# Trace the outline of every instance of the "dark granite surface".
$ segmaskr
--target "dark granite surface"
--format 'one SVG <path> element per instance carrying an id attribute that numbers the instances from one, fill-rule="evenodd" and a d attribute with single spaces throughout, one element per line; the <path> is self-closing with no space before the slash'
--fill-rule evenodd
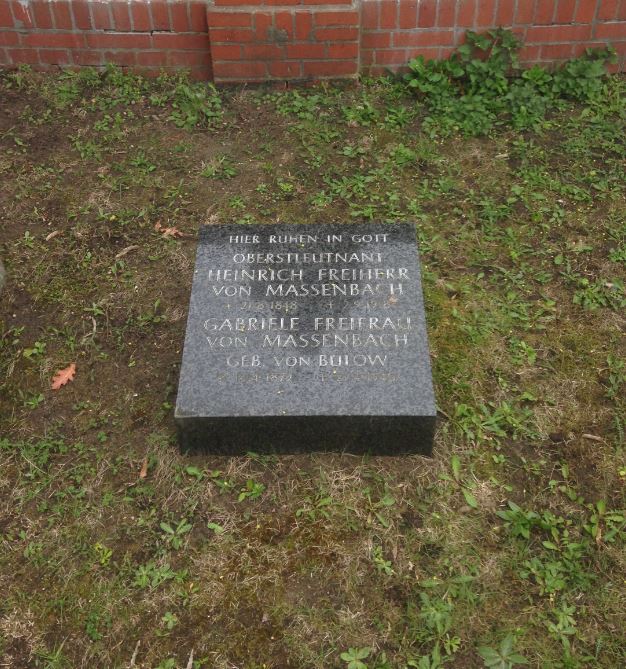
<path id="1" fill-rule="evenodd" d="M 436 413 L 430 368 L 415 230 L 413 224 L 371 224 L 333 225 L 223 225 L 202 227 L 200 234 L 175 414 L 182 449 L 215 452 L 338 450 L 379 453 L 431 452 Z"/>

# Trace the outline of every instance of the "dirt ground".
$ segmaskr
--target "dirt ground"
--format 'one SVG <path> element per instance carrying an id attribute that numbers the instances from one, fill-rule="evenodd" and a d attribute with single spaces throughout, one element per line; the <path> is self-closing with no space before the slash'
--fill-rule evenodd
<path id="1" fill-rule="evenodd" d="M 424 107 L 400 84 L 382 79 L 347 88 L 324 86 L 297 91 L 231 90 L 207 98 L 208 116 L 185 104 L 184 82 L 147 81 L 117 72 L 110 76 L 38 75 L 24 70 L 0 75 L 0 251 L 9 280 L 0 303 L 0 667 L 276 668 L 424 669 L 522 665 L 521 656 L 534 668 L 626 666 L 626 462 L 624 454 L 626 422 L 626 115 L 624 79 L 610 78 L 601 105 L 568 105 L 531 133 L 499 127 L 486 137 L 434 136 L 423 129 Z M 294 456 L 181 456 L 177 448 L 173 414 L 198 228 L 207 223 L 333 222 L 345 225 L 366 220 L 417 222 L 439 419 L 434 457 L 359 457 L 335 453 Z M 58 390 L 50 389 L 53 376 L 74 362 L 76 378 Z M 502 663 L 488 665 L 489 650 Z M 183 236 L 162 234 L 172 226 Z"/>

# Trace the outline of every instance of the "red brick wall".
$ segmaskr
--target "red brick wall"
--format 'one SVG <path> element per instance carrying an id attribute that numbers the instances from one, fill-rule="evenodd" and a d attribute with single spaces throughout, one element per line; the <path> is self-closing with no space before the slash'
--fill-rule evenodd
<path id="1" fill-rule="evenodd" d="M 466 30 L 484 31 L 499 26 L 511 28 L 525 42 L 519 58 L 525 63 L 550 63 L 581 55 L 587 47 L 601 47 L 610 42 L 619 53 L 619 64 L 616 69 L 626 70 L 626 0 L 362 0 L 361 37 L 361 70 L 371 74 L 379 74 L 389 69 L 398 70 L 412 58 L 420 54 L 427 58 L 445 58 L 461 43 Z"/>
<path id="2" fill-rule="evenodd" d="M 357 2 L 334 0 L 265 0 L 265 4 L 250 5 L 251 0 L 215 0 L 215 4 L 210 6 L 208 13 L 209 33 L 215 81 L 286 79 L 313 79 L 329 77 L 349 77 L 357 75 L 359 67 L 360 12 Z"/>
<path id="3" fill-rule="evenodd" d="M 207 24 L 206 2 L 199 0 L 187 0 L 172 2 L 164 0 L 0 0 L 0 66 L 27 63 L 42 69 L 57 67 L 101 66 L 109 62 L 149 72 L 174 71 L 183 68 L 189 69 L 194 77 L 206 79 L 212 76 Z"/>
<path id="4" fill-rule="evenodd" d="M 374 74 L 401 69 L 409 59 L 420 53 L 430 58 L 445 58 L 462 40 L 466 29 L 483 30 L 497 26 L 512 28 L 524 41 L 522 61 L 550 63 L 581 54 L 587 46 L 613 45 L 621 57 L 617 69 L 626 69 L 626 0 L 0 0 L 0 65 L 13 66 L 25 62 L 41 68 L 101 65 L 110 62 L 151 72 L 188 68 L 195 77 L 225 82 L 352 77 L 361 72 Z"/>

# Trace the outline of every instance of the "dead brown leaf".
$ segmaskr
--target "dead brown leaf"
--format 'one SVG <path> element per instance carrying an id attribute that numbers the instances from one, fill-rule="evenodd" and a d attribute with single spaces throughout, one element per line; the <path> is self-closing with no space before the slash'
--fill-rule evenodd
<path id="1" fill-rule="evenodd" d="M 52 390 L 57 390 L 69 382 L 73 380 L 76 372 L 76 367 L 75 363 L 72 363 L 67 367 L 58 371 L 53 378 L 51 386 Z"/>
<path id="2" fill-rule="evenodd" d="M 139 474 L 139 478 L 144 480 L 147 476 L 148 470 L 148 460 L 146 456 L 143 461 Z"/>
<path id="3" fill-rule="evenodd" d="M 154 227 L 157 231 L 161 233 L 163 237 L 167 237 L 178 238 L 185 236 L 185 234 L 174 226 L 170 227 L 166 227 L 157 222 Z"/>
<path id="4" fill-rule="evenodd" d="M 131 245 L 125 248 L 115 255 L 115 260 L 119 259 L 132 251 L 139 249 L 139 245 Z"/>

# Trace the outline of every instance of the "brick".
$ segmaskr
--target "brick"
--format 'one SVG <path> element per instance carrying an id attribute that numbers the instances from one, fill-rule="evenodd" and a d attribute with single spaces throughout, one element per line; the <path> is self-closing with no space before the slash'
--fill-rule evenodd
<path id="1" fill-rule="evenodd" d="M 557 0 L 557 4 L 554 16 L 555 23 L 560 24 L 571 23 L 574 18 L 574 14 L 576 7 L 576 3 L 571 0 Z"/>
<path id="2" fill-rule="evenodd" d="M 285 36 L 290 39 L 292 39 L 294 35 L 294 16 L 292 12 L 277 12 L 274 16 L 274 24 L 276 29 L 281 32 L 281 37 Z"/>
<path id="3" fill-rule="evenodd" d="M 211 44 L 222 43 L 247 43 L 255 41 L 255 35 L 252 30 L 224 28 L 211 28 L 209 32 Z"/>
<path id="4" fill-rule="evenodd" d="M 34 64 L 38 62 L 38 54 L 34 49 L 24 48 L 13 49 L 9 48 L 6 51 L 9 62 L 17 65 L 23 63 Z"/>
<path id="5" fill-rule="evenodd" d="M 555 4 L 554 0 L 538 0 L 536 3 L 534 18 L 534 23 L 538 25 L 547 25 L 552 24 L 555 10 Z"/>
<path id="6" fill-rule="evenodd" d="M 378 64 L 406 64 L 409 59 L 406 50 L 393 50 L 380 50 L 375 52 L 375 62 Z"/>
<path id="7" fill-rule="evenodd" d="M 288 78 L 302 78 L 302 65 L 298 62 L 279 62 L 273 62 L 268 64 L 269 73 L 271 77 Z"/>
<path id="8" fill-rule="evenodd" d="M 496 23 L 496 18 L 495 16 L 497 3 L 493 0 L 479 0 L 477 3 L 477 9 L 475 26 L 480 27 L 493 27 Z"/>
<path id="9" fill-rule="evenodd" d="M 92 66 L 104 65 L 103 53 L 101 51 L 93 50 L 73 50 L 72 53 L 73 62 L 77 65 Z"/>
<path id="10" fill-rule="evenodd" d="M 282 5 L 286 6 L 291 5 L 299 5 L 301 0 L 264 0 L 264 4 L 269 6 Z M 251 0 L 247 0 L 248 4 L 249 4 Z"/>
<path id="11" fill-rule="evenodd" d="M 319 28 L 315 30 L 315 35 L 316 39 L 324 41 L 349 41 L 358 39 L 359 33 L 358 29 L 354 28 Z"/>
<path id="12" fill-rule="evenodd" d="M 130 32 L 131 28 L 130 11 L 130 7 L 126 2 L 118 0 L 111 3 L 111 10 L 114 27 L 116 31 L 123 32 Z"/>
<path id="13" fill-rule="evenodd" d="M 532 26 L 527 29 L 526 36 L 527 43 L 541 43 L 558 42 L 581 41 L 591 38 L 591 26 L 587 25 L 566 25 L 564 26 Z"/>
<path id="14" fill-rule="evenodd" d="M 538 60 L 540 56 L 541 46 L 531 45 L 523 45 L 519 53 L 519 57 L 522 62 L 534 61 Z"/>
<path id="15" fill-rule="evenodd" d="M 168 64 L 172 66 L 177 66 L 185 68 L 204 67 L 210 67 L 211 63 L 211 58 L 209 52 L 201 51 L 194 52 L 192 51 L 169 51 L 167 54 Z"/>
<path id="16" fill-rule="evenodd" d="M 224 12 L 210 11 L 207 16 L 209 26 L 222 27 L 250 27 L 252 24 L 252 15 L 247 12 L 238 12 L 234 13 L 228 12 Z"/>
<path id="17" fill-rule="evenodd" d="M 213 77 L 211 65 L 212 64 L 208 63 L 201 66 L 192 67 L 188 69 L 190 78 L 193 80 L 202 81 L 211 81 Z"/>
<path id="18" fill-rule="evenodd" d="M 207 34 L 187 34 L 183 33 L 179 34 L 171 33 L 155 33 L 152 37 L 152 46 L 156 49 L 195 50 L 209 49 L 209 40 Z"/>
<path id="19" fill-rule="evenodd" d="M 417 0 L 400 0 L 398 12 L 398 28 L 405 29 L 415 28 L 417 24 L 418 3 Z"/>
<path id="20" fill-rule="evenodd" d="M 438 59 L 440 51 L 437 47 L 423 47 L 415 49 L 416 48 L 407 49 L 406 54 L 406 62 L 407 62 L 421 55 L 428 60 Z"/>
<path id="21" fill-rule="evenodd" d="M 103 55 L 105 62 L 110 62 L 123 67 L 133 67 L 136 62 L 136 55 L 134 51 L 105 51 Z"/>
<path id="22" fill-rule="evenodd" d="M 390 46 L 391 38 L 391 33 L 387 32 L 376 33 L 372 32 L 370 33 L 365 33 L 361 38 L 361 45 L 365 48 L 384 48 Z M 402 34 L 404 33 L 396 33 L 396 35 Z"/>
<path id="23" fill-rule="evenodd" d="M 361 67 L 371 65 L 374 61 L 374 50 L 369 49 L 361 50 Z"/>
<path id="24" fill-rule="evenodd" d="M 168 3 L 163 0 L 152 0 L 150 4 L 150 11 L 152 20 L 153 30 L 158 31 L 171 31 L 171 25 L 168 7 Z"/>
<path id="25" fill-rule="evenodd" d="M 110 30 L 113 28 L 113 24 L 110 11 L 110 5 L 107 3 L 101 3 L 91 3 L 92 22 L 95 29 L 100 30 Z"/>
<path id="26" fill-rule="evenodd" d="M 169 75 L 171 76 L 180 73 L 180 68 L 173 66 L 163 66 L 157 67 L 144 66 L 138 68 L 142 75 L 149 78 L 155 78 L 163 74 Z M 194 79 L 193 68 L 184 68 L 185 72 L 189 74 L 190 79 Z"/>
<path id="27" fill-rule="evenodd" d="M 459 0 L 456 23 L 457 27 L 472 28 L 475 24 L 476 0 Z"/>
<path id="28" fill-rule="evenodd" d="M 312 61 L 303 63 L 304 75 L 335 77 L 339 77 L 343 75 L 352 75 L 357 74 L 357 65 L 355 61 Z"/>
<path id="29" fill-rule="evenodd" d="M 626 0 L 622 0 L 620 6 L 617 16 L 618 21 L 619 20 L 626 20 Z"/>
<path id="30" fill-rule="evenodd" d="M 513 23 L 515 11 L 515 0 L 499 0 L 496 15 L 496 26 L 503 26 L 507 27 L 512 25 Z"/>
<path id="31" fill-rule="evenodd" d="M 46 2 L 37 2 L 35 3 L 31 3 L 30 7 L 33 17 L 33 24 L 37 27 L 43 29 L 49 29 L 53 28 L 52 15 L 50 9 L 50 4 Z"/>
<path id="32" fill-rule="evenodd" d="M 38 49 L 39 62 L 41 63 L 61 65 L 66 65 L 71 62 L 70 53 L 68 50 L 52 49 Z"/>
<path id="33" fill-rule="evenodd" d="M 264 45 L 243 45 L 242 59 L 247 60 L 276 60 L 284 58 L 284 49 L 274 44 L 268 44 Z"/>
<path id="34" fill-rule="evenodd" d="M 242 81 L 254 79 L 261 79 L 265 77 L 267 70 L 265 64 L 261 63 L 247 62 L 239 62 L 235 63 L 213 63 L 213 70 L 215 78 L 219 80 L 229 79 Z"/>
<path id="35" fill-rule="evenodd" d="M 91 15 L 89 9 L 89 5 L 83 0 L 74 0 L 71 4 L 71 9 L 74 19 L 74 23 L 77 29 L 82 30 L 91 30 L 92 26 Z"/>
<path id="36" fill-rule="evenodd" d="M 69 2 L 65 0 L 57 0 L 53 3 L 51 3 L 51 10 L 54 22 L 55 28 L 61 30 L 72 30 L 73 26 L 71 10 Z"/>
<path id="37" fill-rule="evenodd" d="M 17 46 L 20 41 L 18 32 L 13 31 L 0 31 L 0 47 L 7 46 Z"/>
<path id="38" fill-rule="evenodd" d="M 393 29 L 397 27 L 398 23 L 398 5 L 396 0 L 380 0 L 379 7 L 379 27 L 382 29 Z"/>
<path id="39" fill-rule="evenodd" d="M 234 7 L 247 5 L 254 4 L 265 4 L 260 0 L 255 3 L 254 0 L 214 0 L 214 6 L 221 7 Z"/>
<path id="40" fill-rule="evenodd" d="M 310 40 L 313 27 L 313 20 L 310 12 L 297 12 L 295 15 L 295 36 L 297 40 Z"/>
<path id="41" fill-rule="evenodd" d="M 541 58 L 546 60 L 561 59 L 569 59 L 572 55 L 572 44 L 557 44 L 555 45 L 543 45 L 541 48 Z"/>
<path id="42" fill-rule="evenodd" d="M 142 66 L 155 67 L 167 65 L 167 54 L 162 51 L 141 51 L 136 53 L 136 62 L 138 66 Z"/>
<path id="43" fill-rule="evenodd" d="M 572 44 L 572 54 L 575 58 L 584 54 L 589 47 L 591 49 L 606 48 L 606 42 L 585 42 L 583 43 L 576 43 Z"/>
<path id="44" fill-rule="evenodd" d="M 314 16 L 315 26 L 358 26 L 358 12 L 354 11 L 338 11 L 336 12 L 317 12 Z"/>
<path id="45" fill-rule="evenodd" d="M 323 44 L 307 43 L 309 44 L 290 44 L 286 45 L 286 56 L 290 59 L 321 59 L 325 57 L 326 53 L 326 46 Z"/>
<path id="46" fill-rule="evenodd" d="M 230 44 L 226 45 L 212 45 L 211 50 L 211 56 L 214 61 L 229 60 L 241 60 L 242 49 L 241 45 L 235 44 Z"/>
<path id="47" fill-rule="evenodd" d="M 149 34 L 135 33 L 88 33 L 86 36 L 87 47 L 92 48 L 127 49 L 149 49 L 152 45 L 152 39 Z"/>
<path id="48" fill-rule="evenodd" d="M 302 0 L 301 4 L 305 5 L 348 5 L 348 6 L 352 5 L 352 0 Z"/>
<path id="49" fill-rule="evenodd" d="M 420 46 L 435 46 L 450 45 L 454 44 L 454 30 L 437 30 L 433 31 L 421 31 L 402 33 L 395 33 L 393 36 L 393 45 L 397 47 Z"/>
<path id="50" fill-rule="evenodd" d="M 619 0 L 600 0 L 600 3 L 597 14 L 597 20 L 614 20 L 616 17 L 619 5 Z"/>
<path id="51" fill-rule="evenodd" d="M 17 0 L 12 0 L 11 5 L 15 22 L 15 26 L 19 28 L 30 28 L 34 26 L 34 18 L 33 14 L 30 10 L 28 5 L 24 5 Z"/>
<path id="52" fill-rule="evenodd" d="M 144 2 L 133 2 L 130 7 L 131 16 L 132 18 L 133 30 L 137 32 L 148 32 L 152 30 L 152 23 L 148 5 Z"/>
<path id="53" fill-rule="evenodd" d="M 622 63 L 625 55 L 626 57 L 626 41 L 621 41 L 623 42 L 613 42 L 612 45 L 613 47 L 622 58 Z"/>
<path id="54" fill-rule="evenodd" d="M 170 4 L 171 27 L 174 32 L 180 33 L 189 31 L 190 27 L 188 17 L 188 2 L 178 2 Z"/>
<path id="55" fill-rule="evenodd" d="M 533 21 L 535 6 L 535 0 L 518 0 L 514 23 L 523 25 L 532 23 Z M 538 0 L 539 2 L 543 2 L 543 0 Z M 547 1 L 551 3 L 551 0 Z"/>
<path id="56" fill-rule="evenodd" d="M 457 0 L 439 0 L 439 9 L 437 22 L 437 26 L 442 27 L 451 27 L 455 26 L 455 17 L 457 5 L 458 4 Z"/>
<path id="57" fill-rule="evenodd" d="M 614 39 L 623 40 L 626 34 L 626 27 L 624 23 L 600 23 L 596 25 L 595 33 L 595 37 L 599 39 Z"/>
<path id="58" fill-rule="evenodd" d="M 592 22 L 595 16 L 596 6 L 597 8 L 597 2 L 590 2 L 586 0 L 579 0 L 575 15 L 575 22 L 580 23 L 588 23 Z"/>
<path id="59" fill-rule="evenodd" d="M 273 23 L 273 15 L 268 13 L 259 13 L 261 12 L 255 14 L 254 18 L 255 24 L 255 30 L 258 41 L 266 41 L 269 39 L 270 33 Z"/>
<path id="60" fill-rule="evenodd" d="M 357 43 L 348 43 L 346 44 L 332 44 L 328 46 L 327 58 L 340 59 L 358 58 L 359 46 Z"/>
<path id="61" fill-rule="evenodd" d="M 191 2 L 189 5 L 189 11 L 190 29 L 195 32 L 206 32 L 207 28 L 208 10 L 205 2 Z"/>
<path id="62" fill-rule="evenodd" d="M 377 29 L 379 26 L 379 3 L 375 0 L 364 0 L 361 6 L 361 22 L 362 28 L 366 30 L 371 29 Z"/>
<path id="63" fill-rule="evenodd" d="M 418 8 L 418 26 L 422 28 L 430 28 L 435 26 L 436 20 L 436 3 L 432 1 L 423 1 Z"/>
<path id="64" fill-rule="evenodd" d="M 32 32 L 22 36 L 22 43 L 24 46 L 48 48 L 84 48 L 85 44 L 85 36 L 81 33 L 67 33 L 45 32 Z"/>
<path id="65" fill-rule="evenodd" d="M 13 15 L 11 10 L 11 6 L 7 3 L 3 3 L 5 4 L 0 4 L 0 27 L 14 27 Z"/>
<path id="66" fill-rule="evenodd" d="M 382 76 L 388 73 L 389 68 L 387 68 L 380 66 L 371 66 L 367 68 L 366 72 L 369 76 L 374 77 Z"/>

